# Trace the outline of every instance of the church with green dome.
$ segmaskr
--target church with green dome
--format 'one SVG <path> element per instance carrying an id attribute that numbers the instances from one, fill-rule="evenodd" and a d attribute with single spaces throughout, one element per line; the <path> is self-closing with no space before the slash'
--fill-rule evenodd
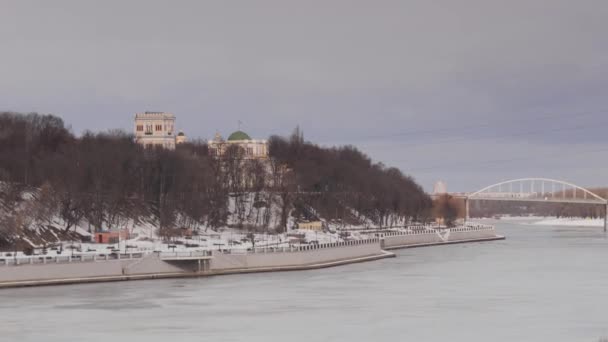
<path id="1" fill-rule="evenodd" d="M 248 134 L 240 130 L 233 133 L 229 136 L 227 140 L 230 141 L 245 141 L 252 140 Z"/>
<path id="2" fill-rule="evenodd" d="M 210 153 L 214 156 L 221 157 L 229 146 L 235 145 L 242 148 L 244 156 L 251 159 L 268 159 L 268 144 L 266 140 L 262 140 L 252 139 L 245 131 L 238 130 L 230 134 L 226 140 L 218 133 L 216 133 L 214 139 L 208 141 Z"/>

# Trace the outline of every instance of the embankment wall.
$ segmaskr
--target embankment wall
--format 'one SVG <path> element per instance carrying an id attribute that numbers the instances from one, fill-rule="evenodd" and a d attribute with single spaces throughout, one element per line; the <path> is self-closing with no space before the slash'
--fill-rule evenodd
<path id="1" fill-rule="evenodd" d="M 387 255 L 380 249 L 380 242 L 377 238 L 363 241 L 337 243 L 289 249 L 271 252 L 261 252 L 242 254 L 234 254 L 218 252 L 214 252 L 211 260 L 200 260 L 205 266 L 201 273 L 197 273 L 199 265 L 197 260 L 179 261 L 165 261 L 156 253 L 147 255 L 136 259 L 103 260 L 80 262 L 76 261 L 61 263 L 31 264 L 6 264 L 0 266 L 0 287 L 9 283 L 30 282 L 26 285 L 47 284 L 52 281 L 68 283 L 84 282 L 155 278 L 174 276 L 189 276 L 211 274 L 228 273 L 232 270 L 237 271 L 262 269 L 269 270 L 281 270 L 281 267 L 296 267 L 300 266 L 314 268 L 318 265 L 351 260 L 374 256 L 382 257 Z M 16 283 L 14 286 L 24 286 Z"/>
<path id="2" fill-rule="evenodd" d="M 260 252 L 245 254 L 229 254 L 218 252 L 214 252 L 211 262 L 211 271 L 250 268 L 280 267 L 293 266 L 300 266 L 353 259 L 375 255 L 382 255 L 382 251 L 379 240 L 373 239 L 363 243 L 355 243 L 351 244 L 343 243 L 328 244 L 326 247 L 313 248 L 306 250 L 295 249 L 288 252 Z"/>
<path id="3" fill-rule="evenodd" d="M 84 278 L 115 277 L 132 275 L 155 274 L 187 272 L 193 268 L 188 265 L 177 265 L 160 260 L 158 254 L 152 254 L 136 259 L 110 260 L 104 260 L 84 262 L 58 263 L 36 264 L 6 265 L 0 266 L 0 282 L 65 279 Z"/>
<path id="4" fill-rule="evenodd" d="M 405 233 L 393 232 L 382 234 L 373 239 L 304 246 L 274 250 L 268 249 L 240 254 L 214 251 L 210 259 L 200 260 L 195 259 L 164 261 L 159 254 L 155 253 L 132 259 L 98 260 L 64 262 L 46 263 L 30 263 L 24 264 L 6 263 L 0 266 L 0 287 L 24 286 L 138 279 L 147 279 L 220 274 L 319 268 L 354 262 L 373 260 L 394 255 L 383 251 L 383 247 L 389 249 L 445 244 L 499 238 L 492 227 L 455 228 L 448 232 L 431 230 Z"/>
<path id="5" fill-rule="evenodd" d="M 499 238 L 493 226 L 471 226 L 473 227 L 454 228 L 449 230 L 431 230 L 412 232 L 389 232 L 378 235 L 384 241 L 383 248 L 392 248 L 434 244 L 446 244 L 460 241 Z"/>
<path id="6" fill-rule="evenodd" d="M 112 260 L 108 261 L 88 262 L 59 263 L 57 264 L 41 264 L 9 266 L 0 266 L 0 282 L 37 280 L 45 280 L 61 278 L 75 278 L 100 277 L 122 275 L 123 267 L 128 263 L 134 261 L 118 260 Z"/>

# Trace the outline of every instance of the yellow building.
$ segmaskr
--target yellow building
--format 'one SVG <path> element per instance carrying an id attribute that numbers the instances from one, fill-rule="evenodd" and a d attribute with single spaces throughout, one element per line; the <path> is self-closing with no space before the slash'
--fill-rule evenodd
<path id="1" fill-rule="evenodd" d="M 309 221 L 307 222 L 298 222 L 298 229 L 307 230 L 318 231 L 322 231 L 323 229 L 323 222 L 321 221 Z"/>
<path id="2" fill-rule="evenodd" d="M 224 140 L 220 134 L 216 133 L 214 139 L 208 141 L 209 148 L 210 152 L 213 156 L 220 157 L 224 155 L 229 146 L 237 146 L 241 148 L 245 157 L 245 158 L 256 159 L 268 159 L 268 144 L 266 140 L 254 140 L 246 133 L 239 130 L 230 135 L 227 140 Z"/>

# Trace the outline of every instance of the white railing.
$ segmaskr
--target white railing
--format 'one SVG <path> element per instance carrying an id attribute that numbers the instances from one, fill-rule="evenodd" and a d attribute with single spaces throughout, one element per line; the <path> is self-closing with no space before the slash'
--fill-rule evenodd
<path id="1" fill-rule="evenodd" d="M 343 241 L 339 242 L 316 244 L 318 243 L 286 247 L 277 247 L 255 248 L 245 250 L 241 249 L 229 250 L 231 249 L 214 251 L 210 250 L 198 251 L 172 252 L 158 252 L 160 259 L 199 258 L 212 257 L 212 253 L 216 252 L 229 254 L 268 253 L 285 253 L 309 251 L 315 251 L 323 249 L 349 247 L 370 244 L 380 244 L 380 239 L 376 237 L 367 239 Z M 114 253 L 101 255 L 97 254 L 88 255 L 60 256 L 37 255 L 24 257 L 20 255 L 18 258 L 10 257 L 0 257 L 0 265 L 11 266 L 38 264 L 47 264 L 106 261 L 129 259 L 140 259 L 147 255 L 153 254 L 151 252 L 141 252 L 137 253 L 132 253 L 118 254 Z"/>
<path id="2" fill-rule="evenodd" d="M 159 253 L 161 258 L 191 258 L 208 257 L 212 255 L 212 251 L 189 251 L 185 252 L 161 252 Z"/>
<path id="3" fill-rule="evenodd" d="M 438 231 L 433 229 L 433 230 L 426 229 L 424 230 L 398 231 L 390 231 L 374 234 L 379 238 L 391 236 L 396 236 L 419 235 L 435 235 Z M 468 224 L 464 227 L 450 228 L 445 229 L 454 232 L 466 232 L 484 230 L 495 230 L 494 226 L 490 225 L 480 224 Z"/>
<path id="4" fill-rule="evenodd" d="M 442 226 L 436 223 L 431 223 L 424 225 L 419 224 L 417 225 L 405 225 L 393 226 L 370 228 L 355 228 L 357 229 L 350 228 L 340 229 L 346 231 L 352 231 L 364 234 L 368 234 L 377 233 L 398 229 L 422 230 L 429 230 L 438 229 L 442 227 Z"/>
<path id="5" fill-rule="evenodd" d="M 464 232 L 470 231 L 489 230 L 493 230 L 496 228 L 495 227 L 491 225 L 481 224 L 466 224 L 466 226 L 464 227 L 460 227 L 451 229 L 451 231 Z"/>
<path id="6" fill-rule="evenodd" d="M 226 254 L 267 253 L 285 253 L 320 250 L 320 249 L 337 248 L 370 244 L 378 243 L 381 241 L 377 238 L 372 238 L 370 239 L 352 240 L 339 242 L 318 244 L 314 244 L 302 245 L 287 247 L 278 247 L 258 248 L 254 248 L 246 251 L 246 253 L 242 250 L 221 250 L 217 252 Z"/>
<path id="7" fill-rule="evenodd" d="M 20 265 L 64 263 L 89 262 L 129 259 L 140 259 L 147 253 L 129 253 L 119 254 L 113 253 L 111 254 L 102 254 L 104 255 L 97 254 L 87 255 L 87 254 L 68 256 L 62 255 L 54 256 L 44 255 L 20 256 L 16 258 L 8 256 L 6 257 L 0 257 L 0 265 L 10 266 L 8 265 L 16 266 Z"/>

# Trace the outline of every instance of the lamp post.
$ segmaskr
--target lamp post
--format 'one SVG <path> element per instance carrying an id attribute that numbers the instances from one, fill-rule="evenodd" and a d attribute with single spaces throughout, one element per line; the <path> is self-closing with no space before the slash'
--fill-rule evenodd
<path id="1" fill-rule="evenodd" d="M 469 216 L 469 199 L 468 197 L 464 197 L 465 210 L 464 217 L 464 226 L 466 226 Z"/>
<path id="2" fill-rule="evenodd" d="M 608 226 L 608 201 L 605 207 L 604 220 L 604 232 L 607 232 Z"/>

